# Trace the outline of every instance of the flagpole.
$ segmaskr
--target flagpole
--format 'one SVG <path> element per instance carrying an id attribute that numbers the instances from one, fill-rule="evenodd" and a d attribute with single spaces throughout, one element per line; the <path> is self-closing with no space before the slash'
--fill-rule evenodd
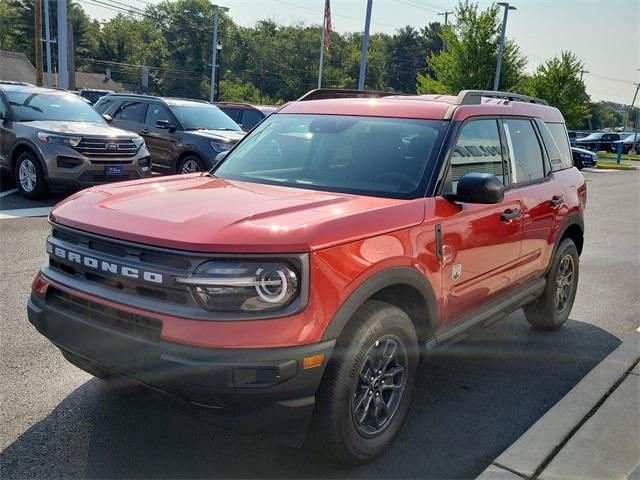
<path id="1" fill-rule="evenodd" d="M 318 84 L 318 88 L 321 88 L 322 80 L 323 68 L 324 52 L 325 46 L 326 24 L 326 7 L 323 13 L 322 34 L 321 46 L 320 53 L 319 63 Z"/>

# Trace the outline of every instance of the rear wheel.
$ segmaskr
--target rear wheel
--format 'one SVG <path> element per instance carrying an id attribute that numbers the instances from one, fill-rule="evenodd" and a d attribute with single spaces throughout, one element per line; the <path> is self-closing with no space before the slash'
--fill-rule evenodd
<path id="1" fill-rule="evenodd" d="M 203 163 L 200 158 L 194 155 L 188 155 L 181 161 L 178 167 L 178 173 L 183 174 L 193 173 L 205 171 L 205 167 Z"/>
<path id="2" fill-rule="evenodd" d="M 19 156 L 16 162 L 14 173 L 15 183 L 21 195 L 27 198 L 34 199 L 41 198 L 48 192 L 48 188 L 46 184 L 43 170 L 38 160 L 34 154 L 30 152 L 22 152 Z"/>
<path id="3" fill-rule="evenodd" d="M 338 340 L 317 396 L 317 404 L 312 423 L 310 437 L 313 441 L 313 445 L 323 453 L 339 461 L 349 464 L 357 464 L 370 460 L 385 451 L 398 433 L 408 412 L 413 394 L 418 354 L 418 343 L 414 326 L 404 311 L 388 303 L 377 301 L 367 301 L 354 315 Z"/>
<path id="4" fill-rule="evenodd" d="M 554 257 L 552 267 L 548 274 L 546 287 L 542 296 L 533 303 L 524 308 L 526 319 L 532 326 L 544 330 L 553 330 L 561 327 L 567 320 L 574 302 L 578 283 L 579 269 L 579 254 L 573 241 L 567 238 L 560 243 Z"/>

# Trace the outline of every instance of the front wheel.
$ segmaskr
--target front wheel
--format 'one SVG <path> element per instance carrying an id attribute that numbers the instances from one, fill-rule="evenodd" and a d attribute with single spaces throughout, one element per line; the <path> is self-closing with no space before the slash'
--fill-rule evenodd
<path id="1" fill-rule="evenodd" d="M 203 163 L 197 156 L 193 155 L 188 155 L 181 161 L 178 167 L 178 173 L 182 174 L 186 174 L 199 172 L 206 171 Z"/>
<path id="2" fill-rule="evenodd" d="M 32 152 L 23 152 L 18 158 L 16 162 L 14 174 L 15 179 L 15 183 L 21 195 L 30 199 L 35 199 L 43 197 L 48 191 L 43 170 L 38 160 Z"/>
<path id="3" fill-rule="evenodd" d="M 359 464 L 372 459 L 386 450 L 400 430 L 408 412 L 413 394 L 418 355 L 418 342 L 413 324 L 404 311 L 388 303 L 377 301 L 367 301 L 353 316 L 345 330 L 338 339 L 317 396 L 317 403 L 312 422 L 310 436 L 315 447 L 328 456 L 347 464 Z"/>
<path id="4" fill-rule="evenodd" d="M 573 241 L 567 238 L 560 243 L 553 259 L 553 263 L 548 275 L 545 289 L 541 297 L 531 304 L 524 308 L 525 317 L 532 326 L 542 330 L 554 330 L 559 328 L 566 322 L 574 302 L 577 289 L 579 272 L 579 254 Z"/>

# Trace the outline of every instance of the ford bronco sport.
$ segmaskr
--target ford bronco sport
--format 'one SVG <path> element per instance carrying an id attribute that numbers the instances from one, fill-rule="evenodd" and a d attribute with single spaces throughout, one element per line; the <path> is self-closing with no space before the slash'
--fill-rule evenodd
<path id="1" fill-rule="evenodd" d="M 459 339 L 523 306 L 529 324 L 543 330 L 557 329 L 567 321 L 576 293 L 586 197 L 585 180 L 573 166 L 563 116 L 540 99 L 499 92 L 463 91 L 457 96 L 393 96 L 386 93 L 311 91 L 269 117 L 233 148 L 211 172 L 135 181 L 88 189 L 60 203 L 50 214 L 52 230 L 45 247 L 49 257 L 35 279 L 28 307 L 29 321 L 58 347 L 70 362 L 101 378 L 123 377 L 136 380 L 240 430 L 272 432 L 288 444 L 300 444 L 309 433 L 310 443 L 335 459 L 349 463 L 364 462 L 383 452 L 401 428 L 411 402 L 416 371 L 425 352 Z"/>

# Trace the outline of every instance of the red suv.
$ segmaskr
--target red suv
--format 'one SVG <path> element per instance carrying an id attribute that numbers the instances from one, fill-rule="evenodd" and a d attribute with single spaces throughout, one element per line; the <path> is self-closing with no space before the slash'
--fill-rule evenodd
<path id="1" fill-rule="evenodd" d="M 358 92 L 314 91 L 270 116 L 248 135 L 210 172 L 120 183 L 87 189 L 58 204 L 50 215 L 52 231 L 46 243 L 48 258 L 35 280 L 28 305 L 29 321 L 58 347 L 70 362 L 101 378 L 125 377 L 147 385 L 227 425 L 247 431 L 269 431 L 282 442 L 300 445 L 309 432 L 313 445 L 329 456 L 348 463 L 364 462 L 383 452 L 401 428 L 411 403 L 416 372 L 426 352 L 457 340 L 523 306 L 529 324 L 544 330 L 558 329 L 567 320 L 576 294 L 587 186 L 573 163 L 562 114 L 539 99 L 500 92 L 463 91 L 457 96 L 388 96 Z"/>

